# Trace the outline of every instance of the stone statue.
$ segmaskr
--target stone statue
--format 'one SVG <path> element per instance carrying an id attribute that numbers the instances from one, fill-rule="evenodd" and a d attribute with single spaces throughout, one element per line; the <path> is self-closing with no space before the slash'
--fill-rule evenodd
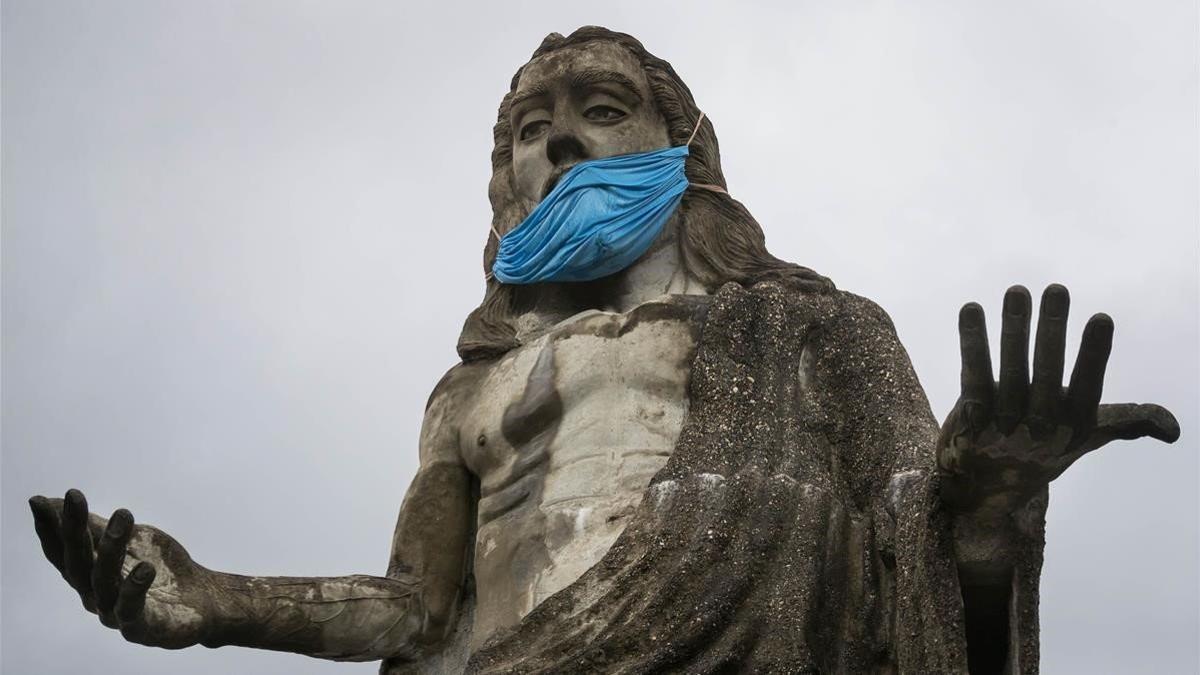
<path id="1" fill-rule="evenodd" d="M 1063 386 L 1068 293 L 1057 284 L 1044 290 L 1029 359 L 1032 304 L 1029 292 L 1015 285 L 1003 297 L 998 381 L 994 377 L 981 306 L 972 302 L 961 310 L 962 395 L 940 430 L 887 315 L 870 301 L 836 289 L 828 279 L 767 253 L 760 225 L 725 189 L 715 132 L 672 67 L 628 35 L 586 26 L 566 37 L 550 34 L 514 78 L 497 116 L 490 190 L 494 223 L 484 253 L 486 296 L 466 321 L 458 345 L 460 359 L 429 397 L 419 444 L 420 467 L 400 509 L 387 575 L 322 578 L 247 577 L 204 569 L 173 538 L 119 508 L 108 520 L 89 513 L 83 494 L 30 499 L 44 553 L 102 623 L 132 642 L 169 648 L 238 645 L 343 660 L 384 660 L 383 672 L 723 672 L 1034 673 L 1038 668 L 1037 600 L 1048 484 L 1084 454 L 1117 439 L 1177 439 L 1180 429 L 1168 410 L 1152 405 L 1099 405 L 1114 323 L 1104 314 L 1088 321 L 1068 386 Z M 505 284 L 490 275 L 500 243 L 579 162 L 687 144 L 687 190 L 649 249 L 622 271 L 590 281 Z"/>

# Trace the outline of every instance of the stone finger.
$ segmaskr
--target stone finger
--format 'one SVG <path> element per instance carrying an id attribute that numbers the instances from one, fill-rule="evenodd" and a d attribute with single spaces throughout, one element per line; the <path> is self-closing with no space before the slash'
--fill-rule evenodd
<path id="1" fill-rule="evenodd" d="M 39 539 L 44 556 L 60 573 L 65 574 L 62 537 L 60 532 L 61 526 L 60 514 L 49 499 L 39 495 L 30 498 L 29 503 L 34 519 L 35 531 Z"/>
<path id="2" fill-rule="evenodd" d="M 96 561 L 93 570 L 92 584 L 96 599 L 97 610 L 103 623 L 110 627 L 118 627 L 114 612 L 121 586 L 121 570 L 125 557 L 126 549 L 134 528 L 134 520 L 132 515 L 127 509 L 118 509 L 111 517 L 97 547 Z"/>
<path id="3" fill-rule="evenodd" d="M 1052 284 L 1046 288 L 1042 297 L 1034 349 L 1033 374 L 1030 389 L 1029 409 L 1027 418 L 1031 430 L 1037 435 L 1049 434 L 1058 423 L 1064 367 L 1066 331 L 1070 300 L 1068 290 L 1060 284 Z"/>
<path id="4" fill-rule="evenodd" d="M 998 430 L 1005 434 L 1011 433 L 1024 415 L 1029 391 L 1029 332 L 1031 316 L 1031 300 L 1029 292 L 1024 286 L 1017 285 L 1009 288 L 1004 297 L 1001 338 L 1000 372 L 995 413 Z"/>
<path id="5" fill-rule="evenodd" d="M 1072 424 L 1080 434 L 1088 434 L 1096 422 L 1098 408 L 1102 395 L 1105 372 L 1112 346 L 1113 330 L 1113 320 L 1105 314 L 1097 314 L 1090 319 L 1084 330 L 1079 352 L 1071 377 L 1067 395 L 1069 404 Z"/>
<path id="6" fill-rule="evenodd" d="M 85 608 L 89 611 L 95 612 L 95 600 L 91 583 L 92 569 L 94 561 L 93 541 L 88 527 L 89 513 L 86 499 L 80 490 L 71 489 L 67 492 L 63 501 L 61 537 L 63 545 L 64 567 L 67 580 L 79 593 Z"/>
<path id="7" fill-rule="evenodd" d="M 142 561 L 134 567 L 121 584 L 114 612 L 122 633 L 127 638 L 136 641 L 144 626 L 144 610 L 147 593 L 156 575 L 156 570 L 152 564 Z"/>
<path id="8" fill-rule="evenodd" d="M 972 302 L 963 307 L 959 316 L 959 325 L 961 360 L 961 400 L 963 404 L 963 413 L 972 432 L 978 432 L 984 427 L 992 412 L 994 386 L 993 375 L 984 314 L 982 307 L 977 303 Z"/>

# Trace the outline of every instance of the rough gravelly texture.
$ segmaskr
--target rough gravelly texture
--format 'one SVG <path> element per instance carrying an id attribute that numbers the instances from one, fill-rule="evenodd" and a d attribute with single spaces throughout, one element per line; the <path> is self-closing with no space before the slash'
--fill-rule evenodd
<path id="1" fill-rule="evenodd" d="M 471 658 L 467 670 L 475 673 L 650 672 L 925 673 L 966 671 L 962 602 L 953 560 L 949 518 L 938 505 L 933 455 L 938 426 L 886 313 L 869 301 L 847 293 L 803 294 L 765 283 L 748 290 L 729 283 L 713 299 L 692 371 L 689 414 L 673 456 L 648 489 L 636 518 L 602 561 L 572 585 L 541 604 L 513 631 L 497 636 Z M 1018 550 L 1014 627 L 1020 672 L 1037 672 L 1037 585 L 1043 543 L 1041 509 L 1026 522 L 1027 539 Z"/>

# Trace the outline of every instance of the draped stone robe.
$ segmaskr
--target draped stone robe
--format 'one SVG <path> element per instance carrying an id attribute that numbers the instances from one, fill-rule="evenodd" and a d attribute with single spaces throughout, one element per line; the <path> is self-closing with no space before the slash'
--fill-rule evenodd
<path id="1" fill-rule="evenodd" d="M 634 518 L 604 558 L 574 583 L 543 602 L 512 629 L 495 636 L 473 654 L 465 654 L 472 602 L 468 592 L 456 636 L 440 651 L 415 664 L 385 664 L 383 672 L 560 673 L 961 673 L 967 671 L 964 611 L 953 552 L 951 518 L 939 500 L 934 456 L 938 425 L 887 314 L 870 301 L 848 293 L 802 294 L 768 282 L 747 290 L 731 282 L 712 297 L 691 374 L 689 411 L 672 457 L 652 481 Z M 988 638 L 1009 641 L 1009 673 L 1038 672 L 1037 594 L 1044 542 L 1044 498 L 1024 513 L 1021 536 L 1010 552 L 1014 569 L 1008 634 Z"/>

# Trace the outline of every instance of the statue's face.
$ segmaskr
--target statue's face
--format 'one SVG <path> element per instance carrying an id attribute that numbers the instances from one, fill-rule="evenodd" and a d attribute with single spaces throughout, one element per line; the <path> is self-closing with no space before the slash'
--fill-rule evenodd
<path id="1" fill-rule="evenodd" d="M 566 171 L 580 161 L 659 149 L 670 145 L 666 124 L 656 109 L 642 68 L 627 50 L 613 43 L 598 41 L 557 50 L 533 60 L 523 70 L 512 100 L 510 121 L 513 134 L 513 170 L 518 194 L 532 203 L 539 202 Z"/>

